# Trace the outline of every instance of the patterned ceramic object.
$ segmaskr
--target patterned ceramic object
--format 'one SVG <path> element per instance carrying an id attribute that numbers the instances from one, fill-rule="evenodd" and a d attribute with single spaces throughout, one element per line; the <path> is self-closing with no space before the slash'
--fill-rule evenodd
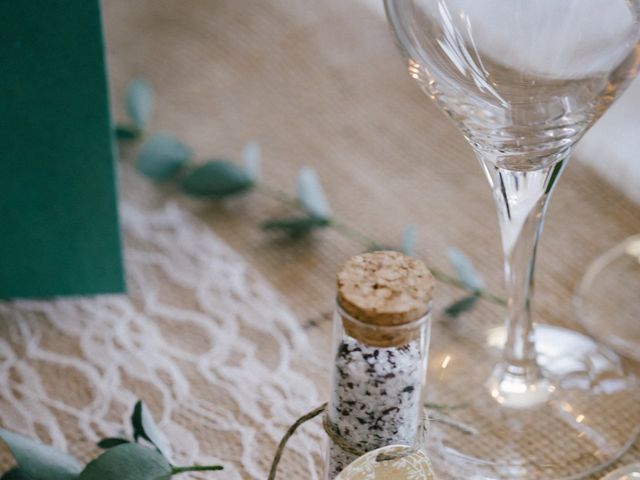
<path id="1" fill-rule="evenodd" d="M 430 461 L 422 451 L 417 451 L 401 445 L 392 445 L 375 450 L 360 457 L 352 463 L 336 477 L 336 480 L 434 480 Z"/>

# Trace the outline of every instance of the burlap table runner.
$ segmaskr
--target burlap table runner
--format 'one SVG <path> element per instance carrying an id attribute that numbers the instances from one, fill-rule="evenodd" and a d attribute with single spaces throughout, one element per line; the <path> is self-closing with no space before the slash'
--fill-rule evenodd
<path id="1" fill-rule="evenodd" d="M 347 221 L 359 225 L 382 244 L 397 244 L 402 230 L 408 223 L 419 226 L 418 252 L 430 265 L 446 269 L 445 249 L 453 244 L 463 249 L 473 260 L 493 290 L 500 290 L 502 272 L 497 224 L 490 192 L 466 142 L 410 80 L 382 19 L 356 3 L 337 0 L 310 2 L 285 0 L 146 1 L 105 0 L 104 11 L 112 88 L 116 117 L 123 118 L 120 103 L 126 83 L 135 75 L 149 78 L 159 94 L 153 128 L 174 132 L 204 157 L 236 156 L 250 138 L 261 142 L 265 177 L 269 182 L 292 190 L 296 170 L 304 164 L 316 167 L 335 212 Z M 359 246 L 327 230 L 300 242 L 283 241 L 264 234 L 257 226 L 261 220 L 282 212 L 279 206 L 253 195 L 220 205 L 179 200 L 238 251 L 284 295 L 301 322 L 318 321 L 309 331 L 319 351 L 328 348 L 329 327 L 326 318 L 332 307 L 335 273 L 345 258 L 359 251 Z M 551 204 L 546 230 L 538 256 L 536 314 L 548 322 L 575 326 L 570 300 L 575 285 L 591 259 L 626 236 L 640 231 L 640 210 L 576 161 L 568 167 Z M 178 193 L 150 186 L 126 165 L 133 153 L 125 150 L 121 176 L 123 197 L 142 207 L 158 206 Z M 501 314 L 499 308 L 483 304 L 463 321 L 492 322 Z M 458 293 L 439 284 L 436 301 L 441 308 Z M 640 459 L 640 447 L 634 446 L 621 462 Z M 295 469 L 296 455 L 285 455 L 285 469 Z M 274 443 L 265 440 L 263 448 L 271 450 Z"/>

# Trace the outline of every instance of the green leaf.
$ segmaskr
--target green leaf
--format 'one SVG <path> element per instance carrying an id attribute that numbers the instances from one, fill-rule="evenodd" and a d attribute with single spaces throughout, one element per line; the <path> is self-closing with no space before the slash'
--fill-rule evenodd
<path id="1" fill-rule="evenodd" d="M 304 209 L 312 216 L 322 219 L 327 220 L 331 217 L 331 211 L 327 201 L 324 191 L 314 170 L 309 167 L 304 167 L 299 173 L 297 179 L 297 196 Z"/>
<path id="2" fill-rule="evenodd" d="M 168 461 L 157 451 L 134 443 L 130 443 L 111 448 L 87 465 L 80 475 L 79 480 L 165 480 L 170 478 L 172 474 L 172 468 Z"/>
<path id="3" fill-rule="evenodd" d="M 17 468 L 14 468 L 4 473 L 2 477 L 0 477 L 0 480 L 33 480 L 25 474 L 21 469 Z"/>
<path id="4" fill-rule="evenodd" d="M 137 168 L 141 173 L 150 178 L 157 181 L 166 180 L 174 176 L 186 162 L 190 159 L 193 154 L 192 150 L 179 141 L 176 137 L 165 133 L 159 133 L 151 136 L 144 144 L 137 158 Z"/>
<path id="5" fill-rule="evenodd" d="M 97 444 L 97 446 L 103 449 L 107 449 L 112 448 L 119 445 L 131 442 L 128 439 L 115 437 L 109 437 L 111 438 L 107 438 L 100 440 Z"/>
<path id="6" fill-rule="evenodd" d="M 172 471 L 174 475 L 182 473 L 192 472 L 215 471 L 220 471 L 225 469 L 222 465 L 210 465 L 206 466 L 194 465 L 193 466 L 181 467 L 173 467 Z"/>
<path id="7" fill-rule="evenodd" d="M 165 436 L 160 430 L 148 409 L 143 402 L 138 401 L 135 406 L 131 419 L 134 435 L 136 442 L 141 437 L 152 443 L 165 458 L 170 462 L 172 461 L 171 454 L 172 456 L 171 447 Z"/>
<path id="8" fill-rule="evenodd" d="M 261 177 L 261 154 L 260 145 L 256 142 L 249 142 L 243 149 L 242 153 L 243 165 L 245 171 L 252 181 L 257 182 Z"/>
<path id="9" fill-rule="evenodd" d="M 184 179 L 182 183 L 182 189 L 188 194 L 195 196 L 219 199 L 244 192 L 248 190 L 254 186 L 254 182 L 250 176 L 242 169 L 231 163 L 223 160 L 212 160 L 192 170 Z"/>
<path id="10" fill-rule="evenodd" d="M 470 260 L 459 250 L 455 248 L 449 248 L 447 251 L 447 256 L 455 271 L 459 280 L 463 283 L 466 288 L 476 291 L 483 289 L 484 285 L 483 281 L 479 274 L 478 274 Z"/>
<path id="11" fill-rule="evenodd" d="M 8 446 L 16 460 L 20 468 L 20 472 L 34 480 L 76 480 L 82 469 L 81 464 L 73 457 L 52 447 L 36 442 L 28 438 L 8 430 L 0 429 L 0 437 Z"/>
<path id="12" fill-rule="evenodd" d="M 446 315 L 450 317 L 455 318 L 459 316 L 463 313 L 473 309 L 475 305 L 479 298 L 479 296 L 474 294 L 475 295 L 468 296 L 456 301 L 447 307 L 444 311 Z"/>
<path id="13" fill-rule="evenodd" d="M 261 225 L 263 229 L 267 230 L 278 231 L 288 235 L 293 238 L 298 238 L 306 235 L 315 229 L 327 226 L 328 224 L 327 220 L 309 216 L 304 217 L 294 217 L 270 220 L 265 222 Z"/>
<path id="14" fill-rule="evenodd" d="M 142 425 L 142 403 L 139 399 L 135 405 L 131 417 L 131 422 L 133 433 L 134 442 L 138 442 L 139 438 L 144 438 L 143 431 L 144 433 L 144 428 Z"/>
<path id="15" fill-rule="evenodd" d="M 154 93 L 151 84 L 147 81 L 143 79 L 135 79 L 128 84 L 125 99 L 125 104 L 127 112 L 134 125 L 140 130 L 144 131 L 152 115 L 154 107 Z"/>
<path id="16" fill-rule="evenodd" d="M 133 125 L 117 124 L 115 130 L 116 138 L 120 140 L 131 140 L 135 139 L 139 137 L 141 133 L 139 129 Z"/>
<path id="17" fill-rule="evenodd" d="M 415 253 L 415 248 L 417 237 L 417 227 L 413 225 L 406 227 L 403 233 L 403 238 L 402 251 L 405 255 L 409 256 L 413 256 Z"/>

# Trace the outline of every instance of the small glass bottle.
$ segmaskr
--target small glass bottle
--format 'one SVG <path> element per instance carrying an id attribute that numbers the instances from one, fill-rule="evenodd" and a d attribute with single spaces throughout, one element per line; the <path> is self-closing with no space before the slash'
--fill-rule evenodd
<path id="1" fill-rule="evenodd" d="M 329 436 L 325 469 L 325 479 L 332 480 L 359 455 L 389 445 L 418 446 L 422 435 L 424 403 L 423 393 L 426 374 L 430 328 L 430 309 L 434 278 L 422 262 L 395 252 L 383 251 L 364 254 L 351 258 L 338 275 L 338 294 L 334 318 L 333 349 L 334 362 L 331 395 L 327 413 L 326 426 Z"/>

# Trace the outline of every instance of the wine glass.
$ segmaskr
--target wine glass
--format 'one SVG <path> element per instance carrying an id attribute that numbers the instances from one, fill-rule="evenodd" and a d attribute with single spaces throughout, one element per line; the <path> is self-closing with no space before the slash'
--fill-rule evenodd
<path id="1" fill-rule="evenodd" d="M 467 325 L 435 340 L 429 375 L 429 390 L 432 400 L 462 407 L 439 415 L 432 425 L 430 454 L 442 478 L 515 479 L 575 479 L 593 473 L 616 460 L 636 438 L 640 429 L 640 390 L 636 377 L 626 372 L 623 363 L 613 352 L 574 330 L 533 322 L 531 308 L 535 256 L 548 200 L 570 156 L 573 146 L 619 95 L 638 72 L 640 64 L 640 0 L 384 0 L 387 16 L 397 41 L 408 62 L 408 71 L 431 99 L 452 119 L 473 148 L 492 190 L 498 212 L 504 258 L 507 299 L 507 316 L 504 326 L 481 332 Z"/>
<path id="2" fill-rule="evenodd" d="M 574 305 L 580 321 L 593 336 L 625 356 L 640 362 L 640 233 L 630 237 L 596 258 L 587 269 L 576 290 Z"/>

